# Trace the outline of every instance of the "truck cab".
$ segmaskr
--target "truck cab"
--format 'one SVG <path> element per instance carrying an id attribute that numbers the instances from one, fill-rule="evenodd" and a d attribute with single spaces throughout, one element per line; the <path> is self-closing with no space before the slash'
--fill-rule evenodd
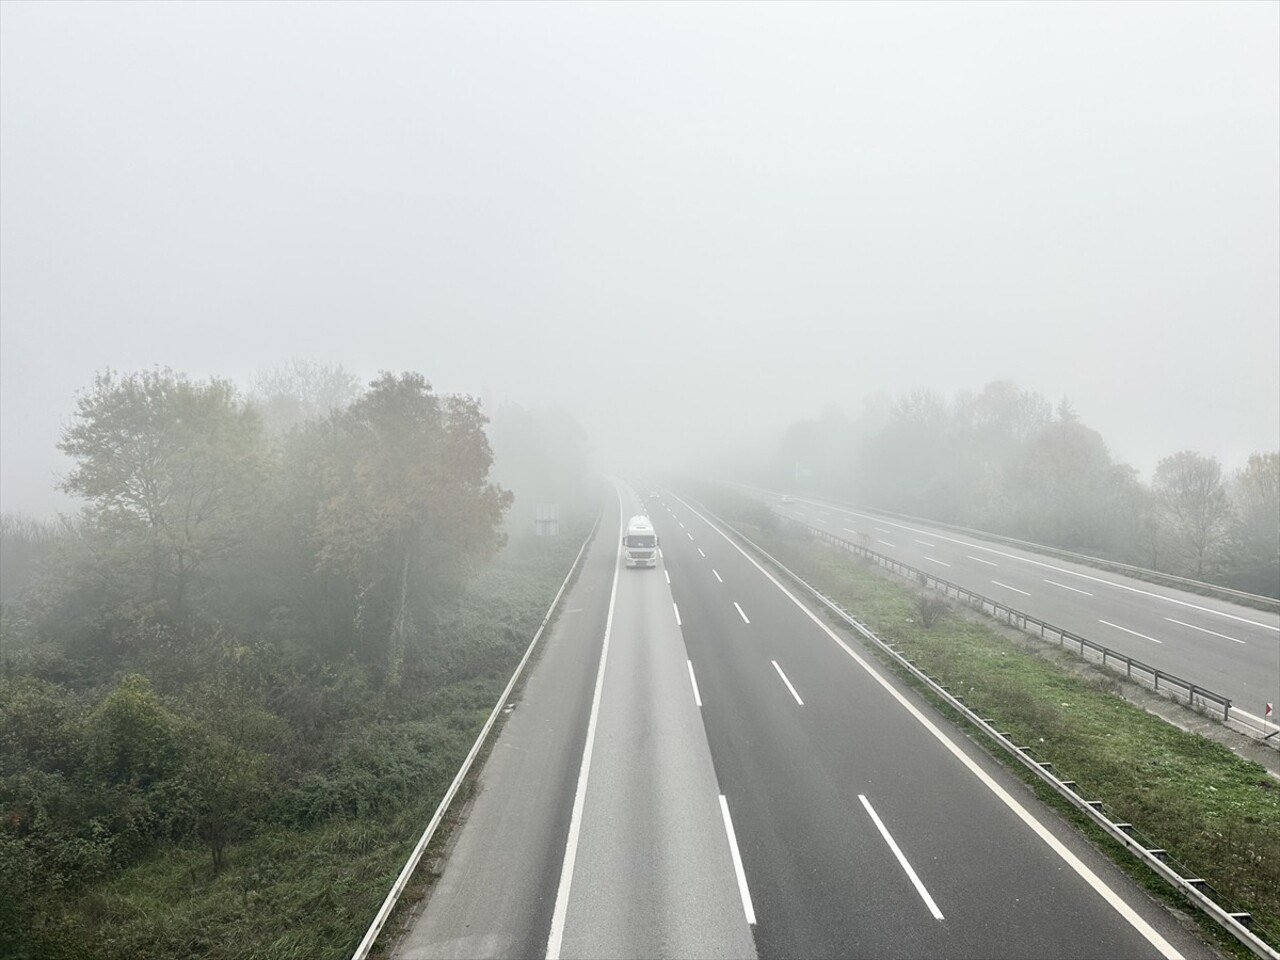
<path id="1" fill-rule="evenodd" d="M 623 550 L 625 565 L 629 567 L 656 567 L 657 558 L 658 538 L 649 517 L 638 515 L 629 519 L 623 538 Z"/>

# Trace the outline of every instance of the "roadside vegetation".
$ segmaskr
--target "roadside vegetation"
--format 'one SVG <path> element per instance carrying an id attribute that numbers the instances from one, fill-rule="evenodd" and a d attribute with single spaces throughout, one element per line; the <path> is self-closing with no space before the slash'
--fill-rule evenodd
<path id="1" fill-rule="evenodd" d="M 6 523 L 4 580 L 23 585 L 0 608 L 0 958 L 348 958 L 450 781 L 563 579 L 594 517 L 583 476 L 538 478 L 536 464 L 507 463 L 505 482 L 563 502 L 559 536 L 535 537 L 531 523 L 504 523 L 516 498 L 490 479 L 494 461 L 482 412 L 471 398 L 436 395 L 419 374 L 384 375 L 361 391 L 339 371 L 302 368 L 277 377 L 274 397 L 243 398 L 225 381 L 194 382 L 168 371 L 102 376 L 84 396 L 63 444 L 77 464 L 66 485 L 87 503 L 82 513 L 57 526 Z"/>
<path id="2" fill-rule="evenodd" d="M 1280 451 L 1257 451 L 1235 470 L 1226 470 L 1216 458 L 1191 450 L 1177 451 L 1159 461 L 1147 483 L 1131 465 L 1114 460 L 1101 434 L 1085 425 L 1065 397 L 1056 406 L 1043 396 L 1003 380 L 947 398 L 928 390 L 896 398 L 870 398 L 862 415 L 852 418 L 831 406 L 819 417 L 792 423 L 775 442 L 718 465 L 722 475 L 976 529 L 1271 597 L 1280 597 Z"/>
<path id="3" fill-rule="evenodd" d="M 1252 914 L 1254 930 L 1274 945 L 1280 945 L 1280 783 L 1259 765 L 1206 738 L 1179 729 L 1121 698 L 1117 678 L 1080 662 L 1068 669 L 1006 636 L 982 619 L 900 582 L 867 561 L 816 540 L 755 502 L 724 488 L 704 488 L 704 502 L 776 558 L 863 620 L 871 629 L 984 716 L 992 717 L 1021 744 L 1030 744 L 1035 759 L 1051 762 L 1057 776 L 1075 780 L 1083 797 L 1102 800 L 1110 818 L 1131 823 L 1148 846 L 1167 849 L 1170 861 L 1186 865 L 1182 873 L 1205 878 L 1220 903 Z M 1171 889 L 1120 847 L 1104 842 L 1102 846 L 1143 885 L 1161 892 Z M 1051 800 L 1053 795 L 999 749 L 991 752 Z M 1238 951 L 1238 943 L 1205 923 L 1221 946 Z"/>

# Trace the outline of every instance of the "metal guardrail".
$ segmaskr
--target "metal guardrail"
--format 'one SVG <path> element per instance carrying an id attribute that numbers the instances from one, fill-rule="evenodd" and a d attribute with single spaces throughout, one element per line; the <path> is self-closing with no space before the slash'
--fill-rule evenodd
<path id="1" fill-rule="evenodd" d="M 806 590 L 866 639 L 875 644 L 915 678 L 1018 761 L 1116 841 L 1169 883 L 1257 956 L 1270 960 L 1280 960 L 1280 952 L 1250 929 L 1251 916 L 1246 912 L 1229 910 L 1210 896 L 1211 890 L 1204 879 L 1181 873 L 1169 862 L 1165 849 L 1147 845 L 1132 824 L 1112 819 L 1105 814 L 1103 800 L 1085 799 L 1077 790 L 1075 781 L 1061 779 L 1051 771 L 1052 763 L 1033 759 L 1030 747 L 1018 745 L 995 726 L 995 719 L 978 715 L 957 696 L 920 669 L 851 614 L 721 518 L 707 510 L 707 514 Z"/>
<path id="2" fill-rule="evenodd" d="M 1147 681 L 1156 691 L 1170 696 L 1175 689 L 1183 691 L 1188 705 L 1193 707 L 1214 704 L 1221 708 L 1223 721 L 1230 720 L 1231 699 L 1190 681 L 1069 631 L 1001 602 L 939 577 L 929 572 L 909 565 L 813 526 L 789 519 L 789 522 L 822 540 L 865 557 L 897 573 L 911 577 L 927 588 L 931 586 L 942 590 L 947 597 L 954 596 L 980 608 L 984 612 L 990 607 L 992 616 L 1003 617 L 1007 623 L 1033 634 L 1032 626 L 1039 627 L 1039 637 L 1048 640 L 1055 634 L 1059 645 L 1065 647 L 1068 642 L 1079 647 L 1079 655 L 1085 659 L 1087 650 L 1097 654 L 1103 667 L 1124 664 L 1126 677 L 1140 681 Z"/>
<path id="3" fill-rule="evenodd" d="M 544 631 L 555 615 L 563 595 L 579 566 L 600 525 L 601 511 L 581 547 L 539 627 L 448 789 L 389 892 L 370 926 L 353 954 L 352 960 L 365 960 L 408 884 L 443 818 L 481 749 L 497 718 L 512 692 Z"/>
<path id="4" fill-rule="evenodd" d="M 829 497 L 805 494 L 799 496 L 841 508 L 862 510 L 882 516 L 931 526 L 1003 544 L 1124 574 L 1146 582 L 1182 588 L 1201 595 L 1211 595 L 1224 600 L 1244 602 L 1253 607 L 1280 613 L 1280 599 L 1162 572 L 994 533 L 936 520 L 843 502 Z M 738 485 L 773 495 L 773 491 L 745 484 Z"/>

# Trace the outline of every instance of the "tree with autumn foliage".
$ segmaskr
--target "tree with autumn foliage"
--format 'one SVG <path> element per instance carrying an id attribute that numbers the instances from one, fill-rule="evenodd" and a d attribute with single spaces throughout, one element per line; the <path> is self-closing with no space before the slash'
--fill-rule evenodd
<path id="1" fill-rule="evenodd" d="M 493 457 L 484 429 L 486 420 L 474 398 L 453 395 L 437 396 L 420 373 L 383 374 L 349 407 L 313 429 L 325 435 L 330 455 L 323 464 L 322 493 L 312 531 L 320 564 L 348 578 L 356 593 L 353 629 L 362 643 L 383 650 L 386 683 L 396 686 L 409 637 L 424 628 L 432 597 L 438 598 L 501 545 L 500 523 L 512 496 L 488 479 Z"/>

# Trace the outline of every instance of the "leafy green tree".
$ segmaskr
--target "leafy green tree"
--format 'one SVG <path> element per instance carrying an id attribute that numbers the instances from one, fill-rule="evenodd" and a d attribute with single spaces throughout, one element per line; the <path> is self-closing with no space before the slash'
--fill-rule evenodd
<path id="1" fill-rule="evenodd" d="M 1153 475 L 1153 490 L 1160 506 L 1180 571 L 1197 579 L 1203 579 L 1221 565 L 1232 529 L 1232 515 L 1225 482 L 1218 459 L 1189 451 L 1182 451 L 1160 461 Z"/>
<path id="2" fill-rule="evenodd" d="M 131 575 L 140 582 L 129 591 L 153 603 L 163 603 L 173 616 L 186 614 L 194 587 L 210 562 L 233 554 L 243 543 L 252 523 L 266 468 L 266 452 L 258 416 L 239 402 L 232 384 L 218 379 L 195 382 L 166 369 L 119 376 L 110 371 L 96 377 L 93 388 L 78 398 L 75 419 L 58 446 L 77 461 L 63 487 L 86 500 L 84 535 L 100 565 L 110 565 L 116 578 Z"/>
<path id="3" fill-rule="evenodd" d="M 253 813 L 260 805 L 269 780 L 267 746 L 282 732 L 278 719 L 260 707 L 248 693 L 216 679 L 194 694 L 193 722 L 185 728 L 183 747 L 184 760 L 183 779 L 189 789 L 195 809 L 197 833 L 209 850 L 213 872 L 218 873 L 225 867 L 227 846 L 248 832 Z"/>
<path id="4" fill-rule="evenodd" d="M 87 737 L 89 760 L 96 773 L 109 783 L 147 785 L 169 774 L 180 760 L 177 739 L 178 720 L 163 704 L 145 677 L 133 673 L 124 677 L 91 715 L 88 722 Z"/>
<path id="5" fill-rule="evenodd" d="M 1236 515 L 1235 538 L 1238 550 L 1232 565 L 1232 583 L 1241 589 L 1280 598 L 1280 452 L 1251 454 L 1246 466 L 1235 475 L 1230 492 Z"/>

